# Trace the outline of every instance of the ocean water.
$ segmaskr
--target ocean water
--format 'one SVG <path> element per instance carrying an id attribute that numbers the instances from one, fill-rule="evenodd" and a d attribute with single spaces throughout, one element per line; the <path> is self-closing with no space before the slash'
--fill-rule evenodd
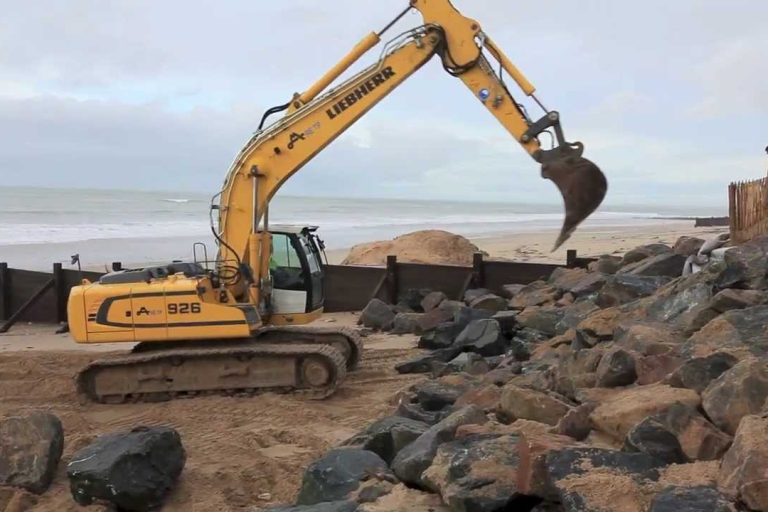
<path id="1" fill-rule="evenodd" d="M 84 262 L 99 264 L 110 261 L 140 262 L 189 257 L 193 241 L 203 241 L 215 253 L 209 220 L 210 197 L 206 194 L 135 191 L 23 188 L 0 188 L 0 261 L 27 268 L 49 268 L 51 261 L 66 261 L 70 253 L 80 253 Z M 422 229 L 443 229 L 471 237 L 491 236 L 503 233 L 559 228 L 563 213 L 560 205 L 540 205 L 376 199 L 325 198 L 278 196 L 271 206 L 270 221 L 276 223 L 318 225 L 320 234 L 329 249 L 346 248 L 361 242 L 391 238 L 400 234 Z M 589 219 L 588 225 L 597 226 L 662 223 L 665 217 L 689 215 L 716 215 L 720 212 L 693 212 L 640 206 L 616 209 L 603 208 Z"/>

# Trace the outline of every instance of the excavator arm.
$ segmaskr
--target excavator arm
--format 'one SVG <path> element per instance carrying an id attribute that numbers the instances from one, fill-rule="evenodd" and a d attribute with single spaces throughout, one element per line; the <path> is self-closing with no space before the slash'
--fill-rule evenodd
<path id="1" fill-rule="evenodd" d="M 411 0 L 410 5 L 380 32 L 367 35 L 340 61 L 305 92 L 296 95 L 287 103 L 267 111 L 257 132 L 236 156 L 214 209 L 218 209 L 218 229 L 213 229 L 220 244 L 219 266 L 237 266 L 239 276 L 243 277 L 237 295 L 247 294 L 250 302 L 257 303 L 268 295 L 270 240 L 268 229 L 268 204 L 281 185 L 357 120 L 435 55 L 439 56 L 446 71 L 464 82 L 471 92 L 538 163 L 542 164 L 542 176 L 552 180 L 562 193 L 566 211 L 564 225 L 554 247 L 560 246 L 583 220 L 599 206 L 607 191 L 607 182 L 601 171 L 591 162 L 583 157 L 583 144 L 566 142 L 557 112 L 547 110 L 535 95 L 534 87 L 474 20 L 461 15 L 448 0 Z M 378 62 L 331 89 L 325 91 L 343 72 L 380 41 L 381 35 L 411 9 L 418 9 L 425 23 L 387 43 Z M 510 92 L 504 79 L 504 72 L 543 109 L 543 117 L 532 120 Z M 541 133 L 554 130 L 552 149 L 544 149 L 539 140 Z M 264 129 L 264 123 L 268 115 L 287 110 L 283 118 Z M 496 61 L 498 72 L 489 59 Z"/>

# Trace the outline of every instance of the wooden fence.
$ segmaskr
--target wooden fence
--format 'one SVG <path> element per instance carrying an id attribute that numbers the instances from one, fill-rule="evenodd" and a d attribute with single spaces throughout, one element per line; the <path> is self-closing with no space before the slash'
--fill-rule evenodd
<path id="1" fill-rule="evenodd" d="M 748 241 L 757 236 L 768 234 L 768 177 L 752 181 L 732 183 L 729 187 L 730 229 L 732 242 L 740 243 Z"/>
<path id="2" fill-rule="evenodd" d="M 443 291 L 449 298 L 458 299 L 462 297 L 465 290 L 474 287 L 486 287 L 500 294 L 503 285 L 512 283 L 527 284 L 539 279 L 545 279 L 557 268 L 565 266 L 574 267 L 584 267 L 593 259 L 578 258 L 575 251 L 569 251 L 566 265 L 560 265 L 484 260 L 481 254 L 476 254 L 472 267 L 402 263 L 390 256 L 385 267 L 330 265 L 325 266 L 325 311 L 332 312 L 361 310 L 373 296 L 394 304 L 400 293 L 410 289 L 427 289 Z M 7 264 L 0 262 L 0 320 L 5 321 L 8 328 L 16 321 L 55 323 L 66 321 L 66 303 L 70 288 L 76 285 L 84 278 L 95 281 L 103 274 L 64 269 L 60 263 L 54 264 L 52 273 L 38 272 L 9 268 Z M 120 268 L 120 263 L 114 263 L 114 268 Z"/>

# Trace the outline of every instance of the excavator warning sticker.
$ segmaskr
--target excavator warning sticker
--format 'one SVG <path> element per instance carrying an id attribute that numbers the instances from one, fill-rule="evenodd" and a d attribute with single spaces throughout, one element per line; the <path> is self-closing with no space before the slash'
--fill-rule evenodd
<path id="1" fill-rule="evenodd" d="M 356 103 L 376 88 L 384 83 L 396 74 L 390 65 L 381 71 L 375 74 L 369 79 L 355 89 L 349 94 L 335 103 L 332 107 L 326 110 L 329 119 L 333 119 Z"/>

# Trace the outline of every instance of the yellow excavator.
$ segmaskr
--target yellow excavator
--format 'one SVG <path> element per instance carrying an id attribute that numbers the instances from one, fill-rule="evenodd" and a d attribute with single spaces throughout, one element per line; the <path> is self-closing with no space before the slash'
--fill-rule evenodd
<path id="1" fill-rule="evenodd" d="M 322 243 L 312 227 L 269 226 L 269 205 L 280 186 L 363 115 L 434 56 L 438 56 L 445 71 L 463 82 L 477 102 L 489 111 L 542 168 L 542 176 L 553 181 L 563 196 L 566 214 L 556 248 L 600 205 L 608 188 L 604 174 L 583 155 L 584 145 L 565 141 L 558 112 L 547 110 L 536 96 L 534 87 L 475 20 L 465 17 L 447 0 L 413 0 L 379 33 L 370 33 L 312 86 L 289 101 L 266 111 L 256 132 L 235 157 L 222 188 L 211 202 L 211 225 L 219 250 L 213 268 L 196 263 L 182 263 L 113 272 L 92 283 L 87 281 L 72 289 L 68 304 L 68 324 L 77 343 L 138 343 L 125 356 L 94 361 L 77 375 L 78 392 L 95 402 L 153 401 L 202 394 L 255 393 L 265 391 L 301 393 L 311 398 L 329 397 L 361 358 L 362 342 L 352 330 L 320 328 L 306 325 L 321 316 L 323 305 Z M 412 8 L 422 13 L 423 24 L 386 42 L 376 63 L 329 89 L 342 73 L 380 42 L 382 36 Z M 539 119 L 532 118 L 507 88 L 512 81 L 544 111 Z M 264 126 L 268 117 L 284 110 L 285 114 L 274 123 Z M 545 131 L 553 138 L 547 149 L 539 141 Z"/>

